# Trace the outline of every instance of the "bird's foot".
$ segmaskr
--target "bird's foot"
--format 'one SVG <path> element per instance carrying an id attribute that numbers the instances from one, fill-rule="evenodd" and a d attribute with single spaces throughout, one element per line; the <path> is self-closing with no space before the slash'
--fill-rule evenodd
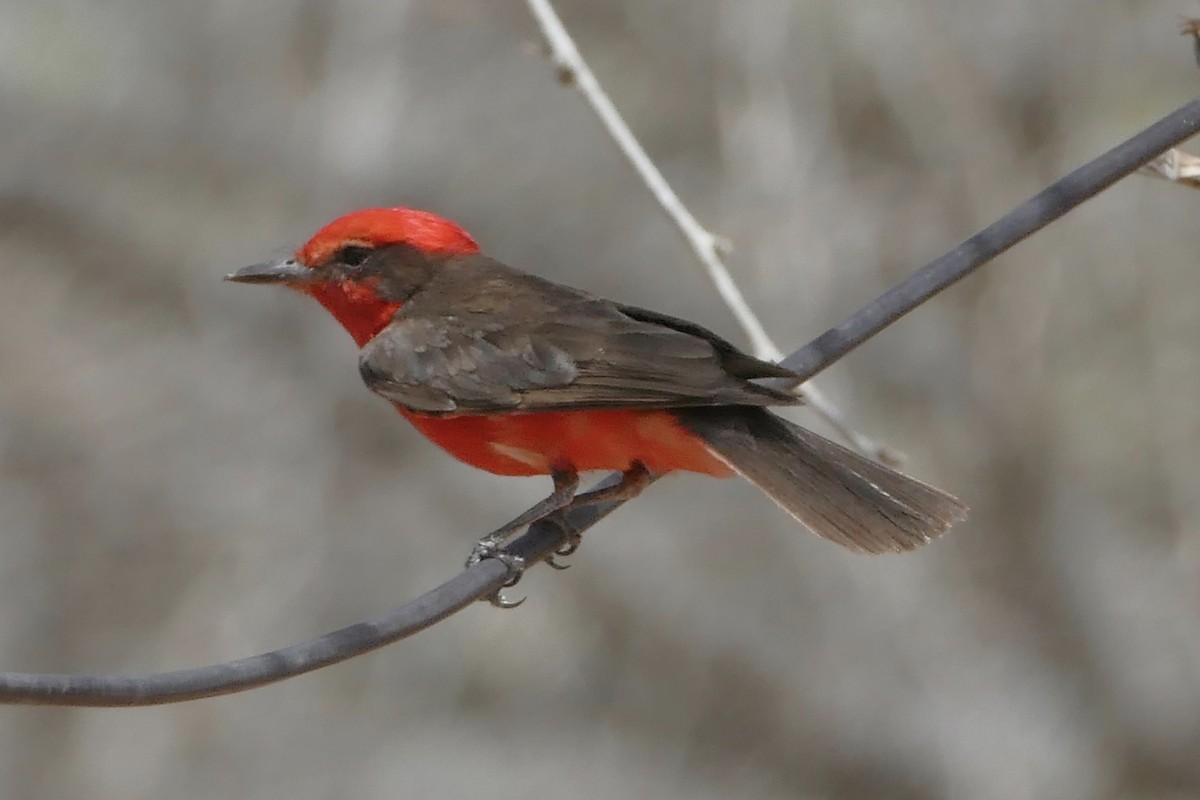
<path id="1" fill-rule="evenodd" d="M 508 568 L 508 577 L 501 589 L 510 587 L 518 581 L 526 566 L 524 559 L 504 551 L 503 546 L 521 530 L 538 521 L 554 522 L 563 532 L 563 543 L 545 559 L 550 566 L 562 571 L 571 565 L 557 561 L 576 552 L 581 542 L 581 535 L 570 523 L 566 514 L 568 510 L 595 504 L 629 499 L 640 493 L 651 482 L 651 472 L 642 464 L 636 461 L 622 476 L 620 481 L 610 486 L 577 495 L 578 477 L 574 471 L 560 471 L 553 474 L 554 492 L 547 498 L 477 542 L 467 562 L 468 568 L 486 559 L 499 559 Z M 498 607 L 511 608 L 521 604 L 524 599 L 514 602 L 506 601 L 499 590 L 488 599 Z"/>
<path id="2" fill-rule="evenodd" d="M 580 534 L 572 531 L 567 534 L 567 538 L 563 544 L 550 555 L 545 558 L 546 562 L 553 568 L 560 571 L 568 569 L 571 565 L 558 561 L 557 559 L 568 557 L 577 551 L 582 539 Z"/>
<path id="3" fill-rule="evenodd" d="M 554 489 L 550 495 L 513 519 L 490 533 L 479 542 L 472 556 L 482 551 L 493 554 L 505 542 L 530 525 L 572 504 L 579 482 L 578 474 L 573 471 L 559 470 L 552 474 Z"/>
<path id="4" fill-rule="evenodd" d="M 502 550 L 503 540 L 498 539 L 492 534 L 476 543 L 465 565 L 469 568 L 487 559 L 495 559 L 505 566 L 507 573 L 505 580 L 498 589 L 487 598 L 490 603 L 498 608 L 511 609 L 522 604 L 526 598 L 513 601 L 503 597 L 503 589 L 514 587 L 523 575 L 526 565 L 526 560 L 520 556 L 509 553 Z"/>
<path id="5" fill-rule="evenodd" d="M 506 538 L 498 536 L 494 532 L 482 538 L 474 545 L 465 565 L 468 569 L 487 559 L 499 558 L 503 555 L 501 550 Z"/>
<path id="6" fill-rule="evenodd" d="M 569 569 L 570 565 L 561 563 L 555 559 L 568 557 L 577 551 L 582 541 L 582 535 L 569 525 L 564 515 L 558 514 L 553 517 L 554 520 L 564 532 L 564 541 L 551 555 L 546 558 L 547 563 L 552 567 L 559 570 Z"/>

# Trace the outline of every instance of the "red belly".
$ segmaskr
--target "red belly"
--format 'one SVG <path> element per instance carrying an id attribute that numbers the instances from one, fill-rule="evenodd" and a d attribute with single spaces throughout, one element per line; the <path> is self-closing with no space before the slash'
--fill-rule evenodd
<path id="1" fill-rule="evenodd" d="M 672 470 L 686 470 L 722 477 L 732 475 L 731 469 L 713 455 L 701 440 L 683 429 L 673 413 L 661 410 L 599 410 L 525 413 L 484 416 L 430 417 L 398 409 L 421 433 L 460 461 L 495 474 L 523 476 L 549 474 L 553 469 L 596 470 L 627 470 L 636 460 L 658 475 Z"/>

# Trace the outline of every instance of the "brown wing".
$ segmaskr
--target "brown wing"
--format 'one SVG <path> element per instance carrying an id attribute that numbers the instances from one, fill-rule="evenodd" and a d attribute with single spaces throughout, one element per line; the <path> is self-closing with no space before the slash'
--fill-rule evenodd
<path id="1" fill-rule="evenodd" d="M 652 408 L 724 405 L 773 405 L 797 403 L 795 396 L 753 383 L 751 379 L 792 376 L 791 371 L 748 356 L 723 339 L 695 324 L 638 308 L 623 306 L 513 270 L 486 258 L 448 260 L 433 279 L 404 306 L 392 323 L 362 349 L 360 373 L 373 391 L 404 407 L 427 414 L 490 413 L 597 408 Z"/>

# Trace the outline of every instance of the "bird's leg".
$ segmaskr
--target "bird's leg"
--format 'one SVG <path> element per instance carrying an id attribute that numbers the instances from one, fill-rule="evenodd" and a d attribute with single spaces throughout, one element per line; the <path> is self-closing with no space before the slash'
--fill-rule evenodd
<path id="1" fill-rule="evenodd" d="M 511 587 L 519 581 L 525 568 L 525 562 L 522 557 L 504 552 L 501 548 L 506 541 L 518 531 L 557 512 L 571 503 L 579 484 L 578 472 L 572 470 L 557 470 L 551 473 L 554 489 L 550 495 L 515 518 L 478 541 L 467 561 L 468 568 L 485 559 L 494 558 L 504 564 L 508 571 L 508 577 L 501 588 L 488 598 L 492 605 L 505 609 L 515 608 L 523 603 L 524 598 L 512 602 L 503 597 L 502 589 Z"/>
<path id="2" fill-rule="evenodd" d="M 651 472 L 640 462 L 634 462 L 632 466 L 623 473 L 620 481 L 610 486 L 584 493 L 575 495 L 570 504 L 559 511 L 564 518 L 561 526 L 567 535 L 567 540 L 562 547 L 555 551 L 555 556 L 563 557 L 568 556 L 576 551 L 581 541 L 581 537 L 570 525 L 566 524 L 565 512 L 571 509 L 601 503 L 623 501 L 637 496 L 651 483 Z M 557 568 L 563 569 L 570 565 L 557 564 L 552 557 L 547 561 Z"/>
<path id="3" fill-rule="evenodd" d="M 578 473 L 573 470 L 555 470 L 551 475 L 555 488 L 550 495 L 513 519 L 485 536 L 478 541 L 466 564 L 470 566 L 486 558 L 498 558 L 507 561 L 514 557 L 504 555 L 500 550 L 503 544 L 517 532 L 537 521 L 571 504 L 579 484 Z"/>
<path id="4" fill-rule="evenodd" d="M 479 541 L 468 559 L 467 566 L 471 566 L 486 558 L 497 558 L 508 568 L 509 576 L 502 588 L 509 588 L 518 582 L 525 568 L 524 559 L 501 550 L 504 543 L 518 531 L 540 520 L 552 518 L 566 534 L 566 543 L 545 560 L 555 569 L 564 569 L 568 567 L 555 561 L 554 556 L 564 557 L 575 552 L 581 540 L 580 534 L 569 523 L 566 512 L 572 509 L 600 503 L 628 500 L 640 494 L 651 482 L 651 472 L 640 462 L 636 462 L 623 473 L 620 481 L 614 485 L 575 495 L 579 482 L 577 471 L 553 471 L 554 491 L 549 496 Z M 498 591 L 488 599 L 492 604 L 502 608 L 514 608 L 525 600 L 509 601 Z"/>
<path id="5" fill-rule="evenodd" d="M 640 462 L 636 462 L 623 473 L 620 481 L 614 485 L 576 495 L 568 506 L 554 513 L 553 518 L 564 533 L 565 543 L 546 559 L 547 563 L 555 569 L 562 570 L 569 568 L 569 564 L 561 563 L 555 559 L 572 555 L 578 548 L 582 540 L 580 533 L 571 525 L 566 512 L 576 508 L 601 503 L 623 501 L 637 496 L 649 485 L 652 476 L 648 469 Z"/>
<path id="6" fill-rule="evenodd" d="M 651 473 L 640 461 L 633 463 L 631 467 L 624 472 L 620 481 L 616 484 L 591 491 L 575 495 L 565 509 L 569 509 L 613 501 L 624 501 L 637 496 L 651 483 Z"/>

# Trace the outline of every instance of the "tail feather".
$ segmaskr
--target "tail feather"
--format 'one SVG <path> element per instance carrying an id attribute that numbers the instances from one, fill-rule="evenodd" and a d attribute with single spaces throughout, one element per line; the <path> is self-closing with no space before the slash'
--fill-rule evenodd
<path id="1" fill-rule="evenodd" d="M 907 551 L 924 544 L 966 516 L 967 507 L 951 495 L 866 458 L 760 408 L 738 406 L 683 410 L 678 413 L 685 427 L 702 438 L 715 455 L 756 486 L 817 535 L 858 552 L 874 553 Z"/>

